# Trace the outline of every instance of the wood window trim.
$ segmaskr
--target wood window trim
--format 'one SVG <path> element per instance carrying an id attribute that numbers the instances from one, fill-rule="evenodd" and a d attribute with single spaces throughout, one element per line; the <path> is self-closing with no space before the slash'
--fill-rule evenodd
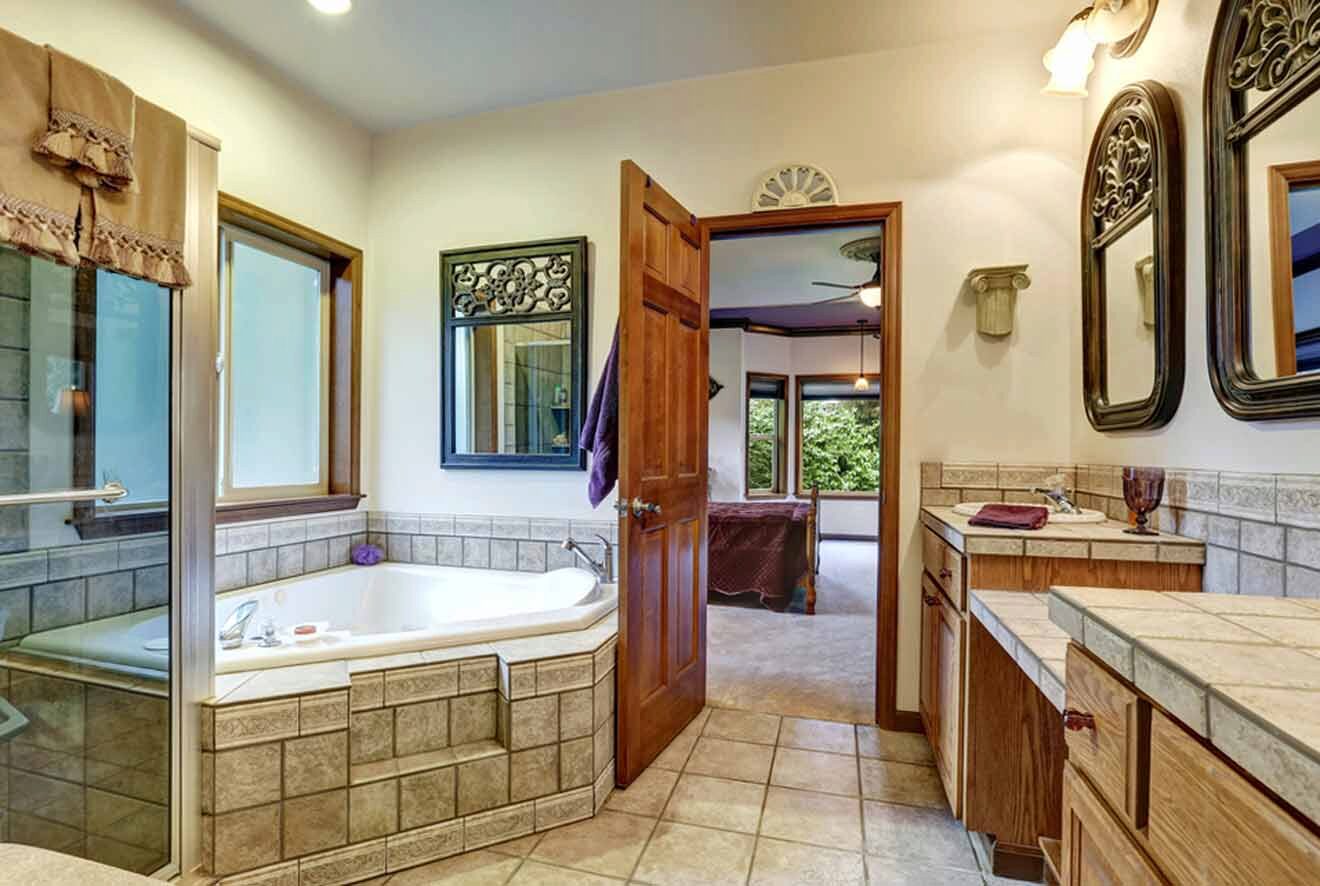
<path id="1" fill-rule="evenodd" d="M 361 249 L 222 191 L 218 196 L 218 222 L 233 224 L 327 260 L 330 265 L 330 350 L 329 479 L 327 495 L 225 503 L 216 506 L 216 524 L 354 510 L 364 497 L 361 486 L 361 390 L 364 257 Z M 93 540 L 168 530 L 168 512 L 161 510 L 98 511 L 93 503 L 79 503 L 74 506 L 71 523 L 82 539 Z M 74 479 L 78 488 L 94 485 L 94 373 L 89 372 L 88 390 L 92 408 L 74 418 Z M 95 366 L 95 323 L 79 323 L 74 339 L 75 357 Z M 76 310 L 85 310 L 84 317 L 95 318 L 94 269 L 87 269 L 92 285 L 75 287 Z"/>
<path id="2" fill-rule="evenodd" d="M 854 374 L 832 373 L 828 374 L 797 375 L 795 379 L 794 422 L 795 494 L 800 498 L 811 495 L 812 491 L 802 487 L 802 459 L 803 455 L 802 436 L 802 398 L 804 385 L 816 382 L 853 382 L 858 377 Z M 821 491 L 818 496 L 822 500 L 878 501 L 880 497 L 878 492 Z M 864 376 L 877 390 L 877 400 L 883 403 L 884 394 L 880 374 L 868 374 Z M 883 488 L 883 470 L 880 482 Z"/>
<path id="3" fill-rule="evenodd" d="M 789 375 L 761 372 L 746 372 L 745 377 L 743 410 L 744 422 L 743 446 L 744 452 L 744 493 L 746 498 L 760 500 L 783 499 L 788 496 L 787 466 L 788 462 L 788 422 L 789 404 L 788 397 Z M 752 490 L 750 486 L 750 458 L 749 433 L 751 414 L 752 386 L 755 381 L 768 381 L 782 385 L 783 394 L 775 444 L 776 450 L 776 468 L 775 487 L 770 490 Z"/>
<path id="4" fill-rule="evenodd" d="M 1320 186 L 1320 160 L 1270 166 L 1268 173 L 1269 213 L 1269 249 L 1270 253 L 1276 372 L 1281 377 L 1297 375 L 1297 336 L 1295 326 L 1295 303 L 1290 205 L 1290 195 L 1294 186 Z"/>

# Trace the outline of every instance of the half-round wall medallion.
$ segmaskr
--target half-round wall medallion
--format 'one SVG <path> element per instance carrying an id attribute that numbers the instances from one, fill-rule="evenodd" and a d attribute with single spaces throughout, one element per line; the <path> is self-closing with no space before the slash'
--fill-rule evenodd
<path id="1" fill-rule="evenodd" d="M 768 170 L 760 176 L 752 199 L 753 211 L 764 211 L 834 205 L 838 204 L 838 194 L 832 177 L 822 169 L 808 164 L 788 164 Z"/>

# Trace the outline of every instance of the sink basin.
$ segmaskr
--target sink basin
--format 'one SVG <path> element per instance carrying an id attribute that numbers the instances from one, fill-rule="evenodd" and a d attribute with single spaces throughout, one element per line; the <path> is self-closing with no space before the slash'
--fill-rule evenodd
<path id="1" fill-rule="evenodd" d="M 1107 518 L 1105 514 L 1099 511 L 1088 509 L 1079 509 L 1079 513 L 1073 514 L 1064 513 L 1051 508 L 1048 520 L 1050 524 L 1093 524 L 1106 522 Z M 955 513 L 965 516 L 975 516 L 988 502 L 967 502 L 955 505 L 953 509 Z"/>

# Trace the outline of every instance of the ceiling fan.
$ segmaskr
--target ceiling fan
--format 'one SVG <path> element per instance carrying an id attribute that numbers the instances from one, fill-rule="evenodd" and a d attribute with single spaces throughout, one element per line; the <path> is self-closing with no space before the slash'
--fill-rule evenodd
<path id="1" fill-rule="evenodd" d="M 840 254 L 846 258 L 875 264 L 875 273 L 869 280 L 860 284 L 853 285 L 816 281 L 811 284 L 815 286 L 850 290 L 847 294 L 826 299 L 812 303 L 818 305 L 841 302 L 856 297 L 865 305 L 872 308 L 878 308 L 882 305 L 883 285 L 883 269 L 882 264 L 884 240 L 883 236 L 874 236 L 851 241 L 840 247 Z"/>

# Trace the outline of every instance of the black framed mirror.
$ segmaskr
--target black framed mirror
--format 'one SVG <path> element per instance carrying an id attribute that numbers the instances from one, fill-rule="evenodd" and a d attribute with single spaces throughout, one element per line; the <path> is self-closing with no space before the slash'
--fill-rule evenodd
<path id="1" fill-rule="evenodd" d="M 1241 420 L 1282 420 L 1320 417 L 1320 138 L 1320 48 L 1315 39 L 1320 0 L 1222 0 L 1212 39 L 1205 81 L 1207 174 L 1208 352 L 1213 388 L 1224 410 Z"/>
<path id="2" fill-rule="evenodd" d="M 1184 158 L 1177 109 L 1168 91 L 1160 83 L 1145 81 L 1124 87 L 1111 101 L 1096 131 L 1088 159 L 1082 206 L 1084 389 L 1086 411 L 1091 424 L 1099 431 L 1150 429 L 1166 425 L 1174 416 L 1181 400 L 1185 375 L 1185 289 Z"/>
<path id="3" fill-rule="evenodd" d="M 585 470 L 586 454 L 578 445 L 586 403 L 587 343 L 587 239 L 579 237 L 442 252 L 440 257 L 442 382 L 441 395 L 442 434 L 441 465 L 447 468 L 479 468 Z"/>

